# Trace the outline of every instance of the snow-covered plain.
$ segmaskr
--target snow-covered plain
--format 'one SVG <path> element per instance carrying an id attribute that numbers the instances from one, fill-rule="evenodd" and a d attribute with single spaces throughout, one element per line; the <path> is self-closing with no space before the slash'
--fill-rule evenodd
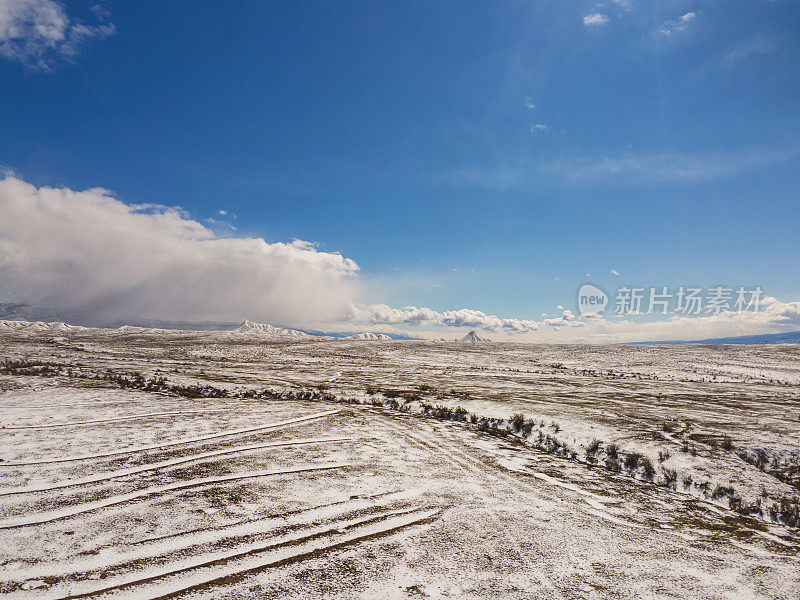
<path id="1" fill-rule="evenodd" d="M 744 517 L 694 485 L 667 487 L 585 463 L 592 438 L 651 458 L 657 481 L 665 470 L 731 488 L 744 499 L 775 498 L 798 491 L 720 446 L 764 452 L 769 458 L 788 465 L 800 449 L 800 349 L 795 346 L 543 346 L 294 338 L 255 327 L 236 332 L 163 332 L 133 328 L 105 331 L 42 325 L 0 327 L 2 358 L 66 367 L 54 376 L 0 374 L 0 595 L 11 598 L 115 597 L 271 598 L 800 598 L 800 532 L 763 516 Z M 518 412 L 534 422 L 531 441 L 540 430 L 577 453 L 573 460 L 481 432 L 473 425 L 418 415 L 424 402 L 461 407 L 477 415 L 505 419 Z M 165 377 L 173 385 L 211 385 L 232 396 L 188 398 L 168 392 L 125 389 L 90 376 L 109 371 Z M 237 390 L 327 390 L 324 400 L 247 398 Z M 405 398 L 407 412 L 379 406 L 386 398 Z"/>

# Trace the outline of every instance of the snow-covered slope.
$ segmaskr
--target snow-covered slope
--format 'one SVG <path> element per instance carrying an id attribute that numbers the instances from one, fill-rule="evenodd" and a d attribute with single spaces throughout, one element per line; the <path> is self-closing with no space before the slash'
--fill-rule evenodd
<path id="1" fill-rule="evenodd" d="M 475 331 L 471 331 L 458 341 L 462 343 L 474 344 L 483 343 L 488 343 L 492 341 L 488 339 L 479 337 Z"/>
<path id="2" fill-rule="evenodd" d="M 301 338 L 307 338 L 311 337 L 307 333 L 297 330 L 274 326 L 275 325 L 258 323 L 246 320 L 236 329 L 232 331 L 234 334 L 249 335 L 255 335 L 269 337 L 290 338 L 294 339 Z"/>
<path id="3" fill-rule="evenodd" d="M 385 334 L 366 332 L 362 333 L 359 333 L 348 336 L 344 339 L 365 340 L 370 340 L 374 341 L 379 340 L 391 340 L 392 338 Z"/>
<path id="4" fill-rule="evenodd" d="M 47 323 L 39 321 L 35 322 L 8 320 L 2 320 L 0 323 L 0 331 L 17 331 L 40 332 L 48 332 L 87 331 L 86 327 L 71 325 L 61 322 L 57 322 Z"/>

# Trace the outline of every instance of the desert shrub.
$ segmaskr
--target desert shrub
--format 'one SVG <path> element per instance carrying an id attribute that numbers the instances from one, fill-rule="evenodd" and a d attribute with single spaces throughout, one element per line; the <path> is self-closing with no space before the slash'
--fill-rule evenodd
<path id="1" fill-rule="evenodd" d="M 756 467 L 762 470 L 764 469 L 768 462 L 769 457 L 764 449 L 759 448 L 755 450 L 755 461 L 754 463 Z"/>
<path id="2" fill-rule="evenodd" d="M 456 406 L 451 412 L 450 417 L 452 420 L 461 421 L 467 421 L 469 414 L 467 410 L 460 406 Z"/>
<path id="3" fill-rule="evenodd" d="M 731 439 L 727 437 L 723 438 L 720 445 L 724 450 L 729 451 L 729 452 L 733 450 L 733 444 Z"/>
<path id="4" fill-rule="evenodd" d="M 618 451 L 618 445 L 611 443 L 613 444 L 608 444 L 605 448 L 605 452 L 608 457 L 614 460 L 617 460 L 619 456 Z"/>
<path id="5" fill-rule="evenodd" d="M 800 527 L 800 496 L 783 495 L 779 501 L 771 506 L 769 510 L 769 514 L 774 521 L 778 521 L 792 527 Z"/>
<path id="6" fill-rule="evenodd" d="M 646 480 L 652 480 L 655 474 L 655 470 L 652 463 L 649 458 L 643 456 L 640 460 L 640 465 L 642 469 L 642 473 Z"/>
<path id="7" fill-rule="evenodd" d="M 531 420 L 527 420 L 523 423 L 522 427 L 521 432 L 523 436 L 528 437 L 531 433 L 533 429 L 535 423 Z"/>
<path id="8" fill-rule="evenodd" d="M 664 482 L 667 487 L 675 487 L 677 480 L 677 473 L 675 469 L 668 468 L 666 467 L 662 467 L 662 472 L 664 476 Z M 684 483 L 685 485 L 685 478 Z"/>
<path id="9" fill-rule="evenodd" d="M 685 474 L 682 479 L 684 487 L 688 488 L 692 485 L 693 481 L 693 477 L 689 474 Z"/>
<path id="10" fill-rule="evenodd" d="M 45 363 L 38 363 L 30 361 L 24 359 L 20 360 L 10 360 L 6 359 L 0 365 L 0 372 L 5 374 L 35 376 L 50 377 L 58 375 L 61 371 L 61 365 Z"/>
<path id="11" fill-rule="evenodd" d="M 734 489 L 730 486 L 716 485 L 711 495 L 712 499 L 718 499 L 725 496 L 733 497 L 735 493 Z"/>
<path id="12" fill-rule="evenodd" d="M 596 454 L 599 450 L 601 442 L 594 437 L 587 447 L 586 451 L 587 455 L 592 455 Z"/>
<path id="13" fill-rule="evenodd" d="M 607 469 L 613 472 L 621 472 L 621 466 L 617 457 L 608 456 L 605 461 L 605 465 Z"/>
<path id="14" fill-rule="evenodd" d="M 510 417 L 510 423 L 512 427 L 515 432 L 520 432 L 526 420 L 523 414 L 519 413 L 516 413 Z"/>
<path id="15" fill-rule="evenodd" d="M 663 462 L 669 459 L 670 455 L 669 451 L 665 450 L 659 450 L 658 454 L 658 458 L 659 462 Z"/>
<path id="16" fill-rule="evenodd" d="M 631 452 L 626 455 L 624 461 L 625 468 L 632 471 L 638 468 L 641 460 L 644 458 L 642 454 L 637 452 Z"/>

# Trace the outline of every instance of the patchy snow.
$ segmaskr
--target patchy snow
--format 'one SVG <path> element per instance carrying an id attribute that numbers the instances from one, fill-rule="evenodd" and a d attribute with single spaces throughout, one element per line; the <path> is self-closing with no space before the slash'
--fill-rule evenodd
<path id="1" fill-rule="evenodd" d="M 787 485 L 721 447 L 727 437 L 736 448 L 760 448 L 782 461 L 800 447 L 800 360 L 792 347 L 568 347 L 434 343 L 374 344 L 368 340 L 298 339 L 216 332 L 81 330 L 55 334 L 49 329 L 5 329 L 0 338 L 4 358 L 70 366 L 57 376 L 0 373 L 0 528 L 0 595 L 11 598 L 59 598 L 80 594 L 138 598 L 180 593 L 182 597 L 467 598 L 744 597 L 786 599 L 800 597 L 800 534 L 784 525 L 740 516 L 721 502 L 702 497 L 695 486 L 671 490 L 585 463 L 585 450 L 593 438 L 609 444 L 650 457 L 660 478 L 662 467 L 715 482 L 732 484 L 742 496 L 783 493 Z M 575 461 L 476 431 L 475 426 L 370 405 L 404 397 L 419 414 L 424 404 L 457 406 L 504 422 L 518 411 L 534 422 L 530 441 L 541 431 L 581 452 Z M 110 371 L 164 376 L 173 384 L 214 386 L 231 392 L 229 397 L 184 398 L 171 393 L 121 389 L 88 375 Z M 353 403 L 282 396 L 277 392 L 319 390 Z M 235 393 L 267 389 L 276 393 L 269 399 Z"/>

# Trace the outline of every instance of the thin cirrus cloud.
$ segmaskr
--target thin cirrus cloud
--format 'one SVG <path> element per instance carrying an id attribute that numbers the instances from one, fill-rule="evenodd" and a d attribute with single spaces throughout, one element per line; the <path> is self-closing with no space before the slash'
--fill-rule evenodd
<path id="1" fill-rule="evenodd" d="M 449 170 L 436 178 L 436 183 L 448 185 L 475 185 L 489 189 L 508 189 L 542 182 L 546 179 L 578 185 L 596 185 L 620 183 L 634 185 L 649 185 L 667 183 L 687 183 L 728 179 L 793 160 L 800 156 L 800 144 L 773 148 L 753 148 L 724 152 L 679 152 L 629 153 L 607 156 L 564 156 L 543 162 L 528 160 L 518 160 L 505 164 L 462 167 Z"/>
<path id="2" fill-rule="evenodd" d="M 540 171 L 568 180 L 585 183 L 618 182 L 646 184 L 651 183 L 674 183 L 717 180 L 733 177 L 796 158 L 800 153 L 800 145 L 774 149 L 756 148 L 730 152 L 701 153 L 671 152 L 644 154 L 627 154 L 614 157 L 583 157 L 563 158 L 539 165 Z"/>
<path id="3" fill-rule="evenodd" d="M 85 44 L 92 40 L 99 40 L 107 38 L 115 34 L 116 30 L 114 24 L 102 22 L 108 18 L 108 12 L 98 6 L 93 11 L 98 20 L 98 25 L 87 25 L 79 20 L 70 18 L 63 4 L 56 0 L 3 0 L 0 4 L 0 57 L 19 63 L 32 70 L 50 70 L 61 60 L 72 60 Z"/>

